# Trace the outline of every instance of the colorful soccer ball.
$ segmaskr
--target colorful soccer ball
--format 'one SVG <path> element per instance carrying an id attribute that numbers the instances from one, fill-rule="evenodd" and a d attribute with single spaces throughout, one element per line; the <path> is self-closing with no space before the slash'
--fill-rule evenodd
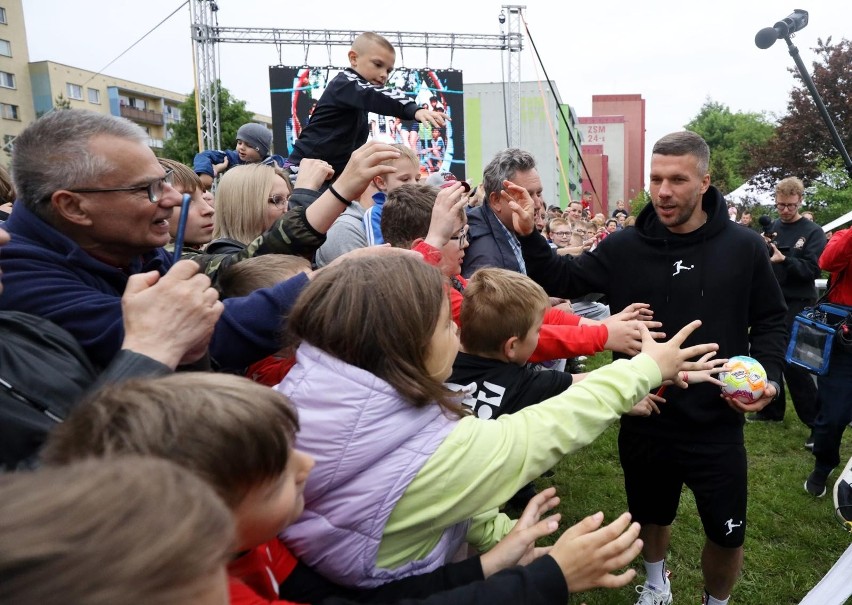
<path id="1" fill-rule="evenodd" d="M 747 356 L 735 356 L 730 358 L 726 365 L 730 369 L 718 375 L 719 380 L 723 382 L 722 393 L 744 404 L 748 404 L 760 398 L 763 394 L 767 384 L 767 377 L 766 372 L 762 365 L 755 359 Z"/>

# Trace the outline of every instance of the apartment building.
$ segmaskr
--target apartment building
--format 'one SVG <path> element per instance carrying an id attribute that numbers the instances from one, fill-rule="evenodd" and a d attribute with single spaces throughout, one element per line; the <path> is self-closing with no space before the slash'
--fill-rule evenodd
<path id="1" fill-rule="evenodd" d="M 7 1 L 0 0 L 0 143 L 3 151 L 0 155 L 0 163 L 7 165 L 10 157 L 12 140 L 36 117 L 33 104 L 29 72 L 29 59 L 22 4 L 20 0 Z"/>
<path id="2" fill-rule="evenodd" d="M 186 95 L 150 86 L 116 78 L 51 61 L 41 61 L 28 64 L 32 90 L 32 103 L 37 117 L 63 104 L 72 109 L 85 109 L 128 118 L 142 127 L 149 134 L 149 145 L 154 149 L 161 149 L 168 135 L 168 125 L 180 119 L 179 105 L 186 100 Z"/>
<path id="3" fill-rule="evenodd" d="M 136 123 L 148 133 L 150 146 L 156 152 L 160 151 L 169 135 L 169 125 L 181 119 L 179 105 L 187 99 L 185 94 L 171 91 L 90 71 L 49 60 L 30 62 L 22 0 L 0 0 L 0 145 L 0 164 L 8 166 L 15 138 L 27 125 L 38 117 L 57 108 L 85 109 L 126 118 Z M 252 120 L 271 128 L 273 122 L 270 116 L 255 114 Z M 192 88 L 193 82 L 187 81 L 187 89 Z"/>

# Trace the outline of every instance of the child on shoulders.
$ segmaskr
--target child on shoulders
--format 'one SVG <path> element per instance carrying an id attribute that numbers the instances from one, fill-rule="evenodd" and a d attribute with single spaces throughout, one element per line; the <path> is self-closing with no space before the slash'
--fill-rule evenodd
<path id="1" fill-rule="evenodd" d="M 350 66 L 331 80 L 323 93 L 309 122 L 295 142 L 291 153 L 286 162 L 286 166 L 296 173 L 303 158 L 320 158 L 330 163 L 336 174 L 340 174 L 348 161 L 352 152 L 366 141 L 369 133 L 368 113 L 373 112 L 382 115 L 429 123 L 436 127 L 442 127 L 448 118 L 441 112 L 428 109 L 418 108 L 416 101 L 399 90 L 385 88 L 389 75 L 393 72 L 395 61 L 395 49 L 388 40 L 373 32 L 364 32 L 355 39 L 348 53 Z"/>

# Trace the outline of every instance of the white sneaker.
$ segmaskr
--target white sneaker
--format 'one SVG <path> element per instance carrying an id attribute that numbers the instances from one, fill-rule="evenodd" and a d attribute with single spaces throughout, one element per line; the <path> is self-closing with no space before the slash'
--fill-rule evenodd
<path id="1" fill-rule="evenodd" d="M 671 605 L 673 600 L 671 590 L 670 582 L 666 577 L 665 585 L 662 589 L 654 588 L 646 582 L 644 585 L 636 586 L 635 589 L 640 596 L 635 605 Z"/>

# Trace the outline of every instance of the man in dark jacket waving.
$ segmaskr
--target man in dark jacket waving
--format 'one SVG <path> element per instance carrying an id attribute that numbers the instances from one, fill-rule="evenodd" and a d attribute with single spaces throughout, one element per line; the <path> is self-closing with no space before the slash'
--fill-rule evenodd
<path id="1" fill-rule="evenodd" d="M 507 182 L 503 195 L 515 213 L 515 225 L 529 276 L 541 284 L 551 296 L 571 298 L 590 292 L 603 292 L 616 309 L 638 300 L 650 304 L 655 318 L 670 335 L 698 317 L 703 323 L 692 337 L 695 342 L 712 340 L 720 345 L 719 356 L 752 355 L 766 367 L 771 382 L 762 397 L 749 405 L 722 399 L 716 386 L 698 383 L 685 390 L 669 387 L 659 415 L 622 418 L 619 447 L 630 513 L 642 525 L 643 553 L 647 575 L 638 604 L 667 605 L 673 601 L 665 567 L 665 558 L 683 484 L 692 489 L 707 537 L 701 558 L 705 585 L 705 604 L 726 604 L 741 568 L 746 524 L 747 465 L 743 439 L 743 413 L 762 409 L 776 396 L 782 367 L 785 341 L 785 304 L 761 236 L 730 221 L 721 193 L 710 185 L 708 145 L 696 133 L 680 132 L 664 136 L 654 146 L 651 165 L 650 190 L 652 202 L 640 213 L 635 228 L 614 233 L 592 251 L 576 257 L 553 255 L 544 238 L 535 232 L 532 217 L 533 202 L 523 189 Z"/>

